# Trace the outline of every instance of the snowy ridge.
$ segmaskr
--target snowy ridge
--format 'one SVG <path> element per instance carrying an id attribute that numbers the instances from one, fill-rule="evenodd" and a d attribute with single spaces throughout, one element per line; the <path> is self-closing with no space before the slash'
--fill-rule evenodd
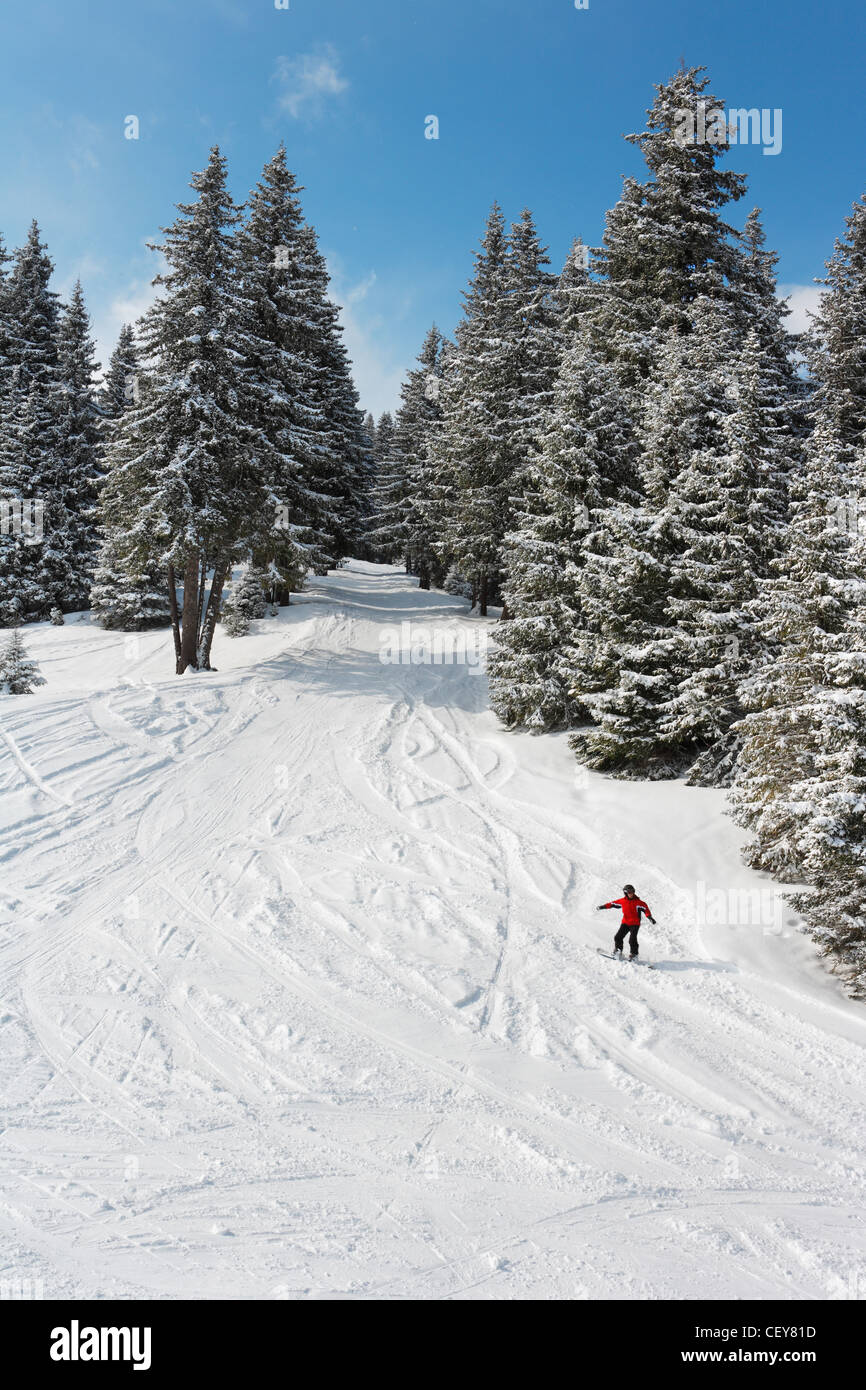
<path id="1" fill-rule="evenodd" d="M 0 1229 L 6 1261 L 43 1282 L 45 1297 L 520 1298 L 847 1298 L 866 1288 L 862 1075 L 866 1021 L 797 933 L 698 925 L 685 905 L 696 884 L 766 889 L 768 883 L 743 867 L 721 792 L 577 776 L 564 738 L 505 734 L 487 708 L 486 679 L 465 665 L 382 665 L 378 655 L 385 626 L 480 628 L 461 601 L 422 591 L 397 570 L 358 563 L 318 581 L 288 610 L 236 643 L 217 637 L 215 674 L 170 678 L 170 635 L 143 633 L 131 658 L 125 637 L 77 624 L 29 629 L 28 644 L 49 684 L 32 697 L 0 701 L 3 1142 Z M 631 879 L 660 923 L 642 928 L 642 949 L 657 971 L 619 970 L 595 954 L 611 940 L 615 914 L 593 911 Z"/>

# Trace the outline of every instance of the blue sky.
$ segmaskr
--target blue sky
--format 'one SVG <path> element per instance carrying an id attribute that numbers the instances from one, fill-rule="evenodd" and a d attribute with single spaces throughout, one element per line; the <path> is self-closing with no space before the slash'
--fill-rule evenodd
<path id="1" fill-rule="evenodd" d="M 144 245 L 168 221 L 214 141 L 228 156 L 233 193 L 241 200 L 282 138 L 305 191 L 304 205 L 329 259 L 364 406 L 378 412 L 397 403 L 400 380 L 432 320 L 451 332 L 489 205 L 496 197 L 511 220 L 529 205 L 558 269 L 575 235 L 596 243 L 624 175 L 643 168 L 621 134 L 642 128 L 654 83 L 668 77 L 681 61 L 708 66 L 715 91 L 730 107 L 782 108 L 784 144 L 776 157 L 750 145 L 731 151 L 727 162 L 749 175 L 749 195 L 733 212 L 738 223 L 753 204 L 763 207 L 769 243 L 781 253 L 780 279 L 802 311 L 852 203 L 866 186 L 861 115 L 866 27 L 862 2 L 841 0 L 830 8 L 801 0 L 734 0 L 722 5 L 595 0 L 579 11 L 572 0 L 291 0 L 285 10 L 266 0 L 32 0 L 4 8 L 0 23 L 0 225 L 8 246 L 19 244 L 35 215 L 57 265 L 56 287 L 64 292 L 80 274 L 104 357 L 123 318 L 134 316 L 148 303 L 155 258 Z M 140 139 L 125 139 L 123 122 L 132 114 L 140 121 Z M 425 140 L 425 117 L 439 118 L 439 140 Z"/>

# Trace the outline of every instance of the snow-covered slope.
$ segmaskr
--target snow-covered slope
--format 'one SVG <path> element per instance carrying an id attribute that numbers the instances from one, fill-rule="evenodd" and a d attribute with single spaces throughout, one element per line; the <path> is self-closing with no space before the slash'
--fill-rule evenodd
<path id="1" fill-rule="evenodd" d="M 388 568 L 357 564 L 313 584 L 292 608 L 242 641 L 216 640 L 217 673 L 173 678 L 170 639 L 163 633 L 130 638 L 78 624 L 26 630 L 27 644 L 50 683 L 34 696 L 0 702 L 3 1131 L 0 1277 L 42 1279 L 45 1297 L 526 1298 L 861 1298 L 866 1290 L 863 1137 L 865 1016 L 815 960 L 810 945 L 782 919 L 711 925 L 721 893 L 770 886 L 743 868 L 722 794 L 665 784 L 636 785 L 580 776 L 562 738 L 504 734 L 486 707 L 485 679 L 474 665 L 381 664 L 388 627 L 410 621 L 414 640 L 443 630 L 474 645 L 488 625 Z M 641 934 L 653 971 L 603 960 L 615 917 L 593 910 L 633 880 L 659 921 Z"/>

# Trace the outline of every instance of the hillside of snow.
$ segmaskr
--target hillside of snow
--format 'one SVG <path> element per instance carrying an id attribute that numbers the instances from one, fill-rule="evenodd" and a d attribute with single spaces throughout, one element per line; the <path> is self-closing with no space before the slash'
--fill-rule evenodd
<path id="1" fill-rule="evenodd" d="M 24 629 L 47 684 L 32 696 L 0 700 L 0 1065 L 2 1077 L 0 1276 L 41 1280 L 45 1298 L 846 1298 L 866 1293 L 863 1007 L 847 999 L 787 912 L 720 921 L 720 900 L 766 904 L 774 885 L 744 868 L 723 793 L 671 784 L 618 783 L 578 769 L 563 737 L 504 733 L 489 709 L 479 663 L 417 661 L 443 635 L 475 656 L 491 625 L 468 615 L 463 601 L 421 591 L 399 571 L 358 562 L 321 580 L 246 639 L 215 641 L 216 673 L 174 677 L 170 633 L 105 633 L 83 621 Z M 618 917 L 594 909 L 633 881 L 659 921 L 642 929 L 641 948 L 656 970 L 604 960 Z M 408 632 L 417 660 L 385 665 L 379 655 Z"/>

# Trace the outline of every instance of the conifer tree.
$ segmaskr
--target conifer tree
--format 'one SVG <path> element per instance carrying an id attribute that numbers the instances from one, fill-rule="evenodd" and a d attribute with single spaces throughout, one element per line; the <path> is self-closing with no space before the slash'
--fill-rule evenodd
<path id="1" fill-rule="evenodd" d="M 0 421 L 2 421 L 2 405 L 4 393 L 8 386 L 7 372 L 9 368 L 8 349 L 10 333 L 10 326 L 7 315 L 7 299 L 9 291 L 9 278 L 6 267 L 11 263 L 12 257 L 6 250 L 2 234 L 0 234 Z"/>
<path id="2" fill-rule="evenodd" d="M 449 509 L 438 544 L 441 554 L 471 583 L 483 617 L 498 580 L 502 540 L 511 528 L 513 484 L 525 465 L 522 434 L 516 441 L 511 429 L 517 379 L 515 342 L 508 302 L 511 274 L 504 220 L 499 206 L 494 204 L 480 249 L 475 256 L 475 272 L 465 297 L 464 317 L 457 330 L 457 353 L 451 369 L 443 375 L 441 398 L 443 413 L 442 427 L 435 434 L 433 468 L 442 478 L 440 497 L 448 499 Z"/>
<path id="3" fill-rule="evenodd" d="M 769 657 L 745 687 L 747 715 L 739 724 L 743 747 L 732 797 L 734 817 L 755 836 L 745 851 L 748 862 L 784 880 L 806 885 L 792 900 L 824 954 L 835 960 L 855 997 L 866 997 L 866 915 L 862 906 L 866 875 L 864 808 L 866 804 L 866 545 L 862 523 L 862 499 L 866 494 L 863 365 L 866 354 L 866 322 L 864 288 L 866 204 L 861 200 L 848 220 L 848 238 L 837 243 L 824 282 L 828 287 L 808 338 L 808 357 L 816 387 L 809 403 L 815 430 L 792 470 L 790 519 L 773 578 L 762 586 L 755 608 L 766 637 Z"/>
<path id="4" fill-rule="evenodd" d="M 605 511 L 617 498 L 635 498 L 637 449 L 622 396 L 611 369 L 597 358 L 585 335 L 573 335 L 563 359 L 541 452 L 531 474 L 530 508 L 506 544 L 506 600 L 514 617 L 497 628 L 495 647 L 488 666 L 492 707 L 508 726 L 522 724 L 535 731 L 572 726 L 585 712 L 575 697 L 574 648 L 584 621 L 579 595 L 579 576 L 587 551 L 594 550 Z"/>
<path id="5" fill-rule="evenodd" d="M 139 370 L 139 355 L 133 326 L 122 324 L 116 346 L 111 356 L 99 393 L 99 407 L 103 420 L 110 421 L 119 419 L 135 398 L 137 374 Z"/>
<path id="6" fill-rule="evenodd" d="M 266 568 L 274 567 L 284 593 L 301 586 L 308 567 L 330 543 L 330 529 L 319 513 L 322 500 L 309 485 L 321 452 L 331 448 L 327 419 L 317 393 L 325 347 L 311 328 L 320 310 L 321 281 L 308 262 L 308 239 L 299 196 L 302 190 L 288 167 L 283 144 L 264 168 L 260 181 L 249 197 L 247 220 L 238 235 L 238 256 L 246 314 L 245 327 L 253 354 L 246 364 L 259 444 L 258 461 L 268 493 L 256 533 L 250 536 L 251 550 Z"/>
<path id="7" fill-rule="evenodd" d="M 373 467 L 355 387 L 339 321 L 339 308 L 329 297 L 329 275 L 313 229 L 306 225 L 302 230 L 304 275 L 311 286 L 309 331 L 313 341 L 313 352 L 317 367 L 314 404 L 321 413 L 321 431 L 310 465 L 309 489 L 316 499 L 316 522 L 324 538 L 317 552 L 315 571 L 322 573 L 348 553 L 367 528 L 365 514 Z"/>
<path id="8" fill-rule="evenodd" d="M 553 299 L 558 321 L 558 335 L 562 350 L 579 333 L 585 336 L 589 333 L 597 306 L 605 288 L 591 278 L 589 267 L 589 250 L 584 244 L 581 238 L 577 238 L 573 243 L 559 276 Z"/>
<path id="9" fill-rule="evenodd" d="M 398 444 L 393 418 L 390 412 L 383 412 L 376 427 L 375 471 L 371 491 L 371 511 L 366 539 L 373 553 L 385 563 L 406 562 L 408 568 L 408 537 L 409 483 L 405 460 Z"/>
<path id="10" fill-rule="evenodd" d="M 39 408 L 46 398 L 34 388 L 25 393 L 20 386 L 20 369 L 16 369 L 8 378 L 6 395 L 0 406 L 0 544 L 0 627 L 13 627 L 39 614 L 44 598 L 39 583 L 39 561 L 31 552 L 31 547 L 41 545 L 39 530 L 44 531 L 44 499 L 33 497 L 34 462 L 39 460 L 39 423 L 45 423 L 50 433 L 51 421 Z"/>
<path id="11" fill-rule="evenodd" d="M 645 130 L 625 137 L 641 151 L 651 176 L 644 182 L 626 178 L 620 200 L 608 215 L 602 245 L 593 267 L 605 280 L 605 292 L 598 300 L 597 337 L 617 363 L 626 384 L 639 389 L 650 373 L 655 356 L 671 326 L 688 329 L 688 307 L 699 297 L 730 305 L 734 299 L 740 257 L 735 229 L 722 218 L 725 206 L 745 195 L 745 177 L 717 166 L 726 152 L 727 138 L 709 116 L 723 109 L 723 102 L 711 93 L 703 68 L 682 68 L 668 81 L 658 85 Z M 708 138 L 699 138 L 706 125 Z"/>
<path id="12" fill-rule="evenodd" d="M 707 377 L 706 401 L 721 426 L 700 449 L 694 450 L 671 486 L 670 503 L 680 523 L 682 550 L 672 565 L 672 593 L 666 611 L 676 630 L 670 662 L 678 684 L 660 722 L 660 736 L 668 746 L 699 755 L 689 775 L 693 783 L 729 785 L 739 744 L 730 731 L 742 712 L 738 691 L 759 658 L 758 641 L 750 611 L 760 578 L 778 544 L 780 525 L 774 481 L 780 476 L 784 457 L 765 391 L 762 350 L 753 330 L 732 372 L 727 371 L 735 340 L 717 331 L 713 338 L 725 365 Z"/>
<path id="13" fill-rule="evenodd" d="M 113 446 L 103 505 L 106 526 L 116 531 L 125 526 L 142 575 L 155 558 L 166 567 L 178 675 L 190 667 L 209 669 L 211 645 L 226 576 L 236 553 L 246 551 L 268 503 L 266 481 L 256 464 L 258 437 L 254 383 L 246 366 L 256 350 L 246 331 L 246 305 L 240 292 L 237 251 L 233 235 L 241 214 L 227 191 L 225 159 L 215 146 L 204 171 L 191 178 L 196 200 L 179 206 L 179 218 L 166 229 L 162 248 L 168 268 L 154 280 L 165 290 L 144 317 L 142 333 L 147 370 L 140 380 L 139 398 L 122 418 Z M 177 582 L 183 586 L 182 616 L 178 609 Z"/>
<path id="14" fill-rule="evenodd" d="M 140 540 L 130 539 L 125 519 L 134 509 L 135 497 L 128 498 L 128 508 L 118 508 L 114 485 L 108 486 L 107 479 L 103 483 L 97 512 L 101 542 L 90 600 L 93 618 L 102 628 L 126 631 L 138 631 L 167 625 L 170 620 L 167 571 L 160 567 L 154 547 L 143 548 Z M 133 327 L 123 324 L 100 394 L 105 461 L 110 466 L 122 456 L 122 420 L 127 411 L 138 402 L 141 364 Z M 121 519 L 117 528 L 111 525 L 111 515 L 119 515 Z"/>
<path id="15" fill-rule="evenodd" d="M 401 405 L 397 415 L 394 442 L 406 480 L 405 528 L 410 570 L 418 575 L 420 589 L 427 589 L 444 578 L 444 571 L 435 545 L 437 517 L 437 488 L 431 446 L 434 434 L 442 416 L 440 400 L 443 338 L 434 324 L 426 336 L 418 360 L 418 367 L 409 373 L 401 391 Z"/>
<path id="16" fill-rule="evenodd" d="M 246 569 L 238 582 L 232 585 L 221 611 L 221 623 L 226 634 L 233 637 L 243 636 L 249 632 L 252 621 L 263 617 L 267 614 L 267 600 L 265 590 L 268 580 L 267 574 L 254 564 Z"/>
<path id="17" fill-rule="evenodd" d="M 764 583 L 755 612 L 765 638 L 768 657 L 742 689 L 748 712 L 738 728 L 743 742 L 732 800 L 734 818 L 755 836 L 745 853 L 748 863 L 789 881 L 803 875 L 807 850 L 805 840 L 812 822 L 820 736 L 828 693 L 828 673 L 849 645 L 846 635 L 862 590 L 861 549 L 840 515 L 839 481 L 844 447 L 831 412 L 822 412 L 808 448 L 806 461 L 791 479 L 792 505 L 784 550 L 775 576 Z"/>
<path id="18" fill-rule="evenodd" d="M 507 254 L 507 304 L 509 328 L 513 351 L 512 370 L 513 375 L 511 428 L 512 444 L 518 450 L 519 462 L 512 481 L 512 499 L 518 507 L 528 484 L 528 475 L 537 455 L 538 442 L 551 407 L 561 345 L 559 315 L 561 287 L 559 279 L 546 269 L 550 262 L 537 234 L 531 212 L 524 208 L 520 221 L 512 225 Z"/>
<path id="19" fill-rule="evenodd" d="M 35 688 L 47 683 L 40 673 L 36 662 L 27 656 L 22 637 L 16 628 L 8 637 L 4 648 L 0 653 L 0 695 L 24 695 L 32 693 Z"/>
<path id="20" fill-rule="evenodd" d="M 26 244 L 15 253 L 12 268 L 3 288 L 6 339 L 0 372 L 0 500 L 19 517 L 42 518 L 28 533 L 17 526 L 0 537 L 0 621 L 11 624 L 45 615 L 50 607 L 63 602 L 62 574 L 68 553 L 65 543 L 68 521 L 62 492 L 62 464 L 58 451 L 57 340 L 58 309 L 57 297 L 49 287 L 53 266 L 35 222 L 30 227 Z"/>
<path id="21" fill-rule="evenodd" d="M 87 607 L 99 543 L 96 524 L 98 490 L 104 476 L 101 439 L 94 377 L 99 365 L 94 359 L 94 345 L 81 285 L 77 281 L 70 301 L 61 312 L 57 334 L 56 417 L 56 445 L 58 465 L 54 490 L 55 504 L 65 517 L 62 539 L 54 536 L 52 545 L 43 547 L 43 573 L 40 585 L 67 611 Z"/>
<path id="22" fill-rule="evenodd" d="M 26 394 L 34 384 L 44 391 L 50 391 L 54 387 L 57 357 L 56 339 L 58 315 L 58 296 L 48 287 L 54 268 L 35 221 L 30 226 L 26 243 L 14 254 L 12 270 L 5 288 L 5 310 L 9 337 L 6 349 L 5 381 L 9 381 L 14 370 L 18 368 L 18 384 Z"/>
<path id="23" fill-rule="evenodd" d="M 846 236 L 836 240 L 834 252 L 827 263 L 825 278 L 819 282 L 827 287 L 808 336 L 809 367 L 817 388 L 813 410 L 830 415 L 843 451 L 843 463 L 849 467 L 866 435 L 866 197 L 864 193 L 846 220 Z"/>
<path id="24" fill-rule="evenodd" d="M 824 667 L 825 690 L 815 708 L 813 734 L 813 774 L 808 786 L 810 817 L 799 838 L 802 873 L 809 887 L 791 898 L 822 953 L 836 964 L 854 997 L 866 999 L 866 773 L 866 608 L 861 599 L 848 621 L 842 650 L 829 656 Z"/>
<path id="25" fill-rule="evenodd" d="M 598 553 L 581 574 L 581 600 L 590 619 L 587 635 L 577 644 L 575 689 L 580 690 L 599 727 L 571 740 L 576 751 L 593 767 L 626 775 L 672 776 L 697 752 L 692 733 L 676 721 L 678 685 L 712 654 L 685 626 L 691 619 L 700 624 L 701 595 L 695 586 L 706 581 L 700 570 L 700 552 L 709 550 L 711 533 L 722 526 L 725 501 L 714 473 L 722 443 L 721 425 L 727 411 L 726 394 L 724 321 L 711 301 L 700 299 L 692 308 L 689 334 L 671 326 L 658 355 L 645 406 L 641 471 L 645 500 L 641 508 L 614 506 L 601 520 Z M 719 563 L 724 565 L 725 539 L 719 539 Z M 711 626 L 705 635 L 711 645 L 717 636 Z M 713 577 L 724 588 L 722 573 Z"/>

